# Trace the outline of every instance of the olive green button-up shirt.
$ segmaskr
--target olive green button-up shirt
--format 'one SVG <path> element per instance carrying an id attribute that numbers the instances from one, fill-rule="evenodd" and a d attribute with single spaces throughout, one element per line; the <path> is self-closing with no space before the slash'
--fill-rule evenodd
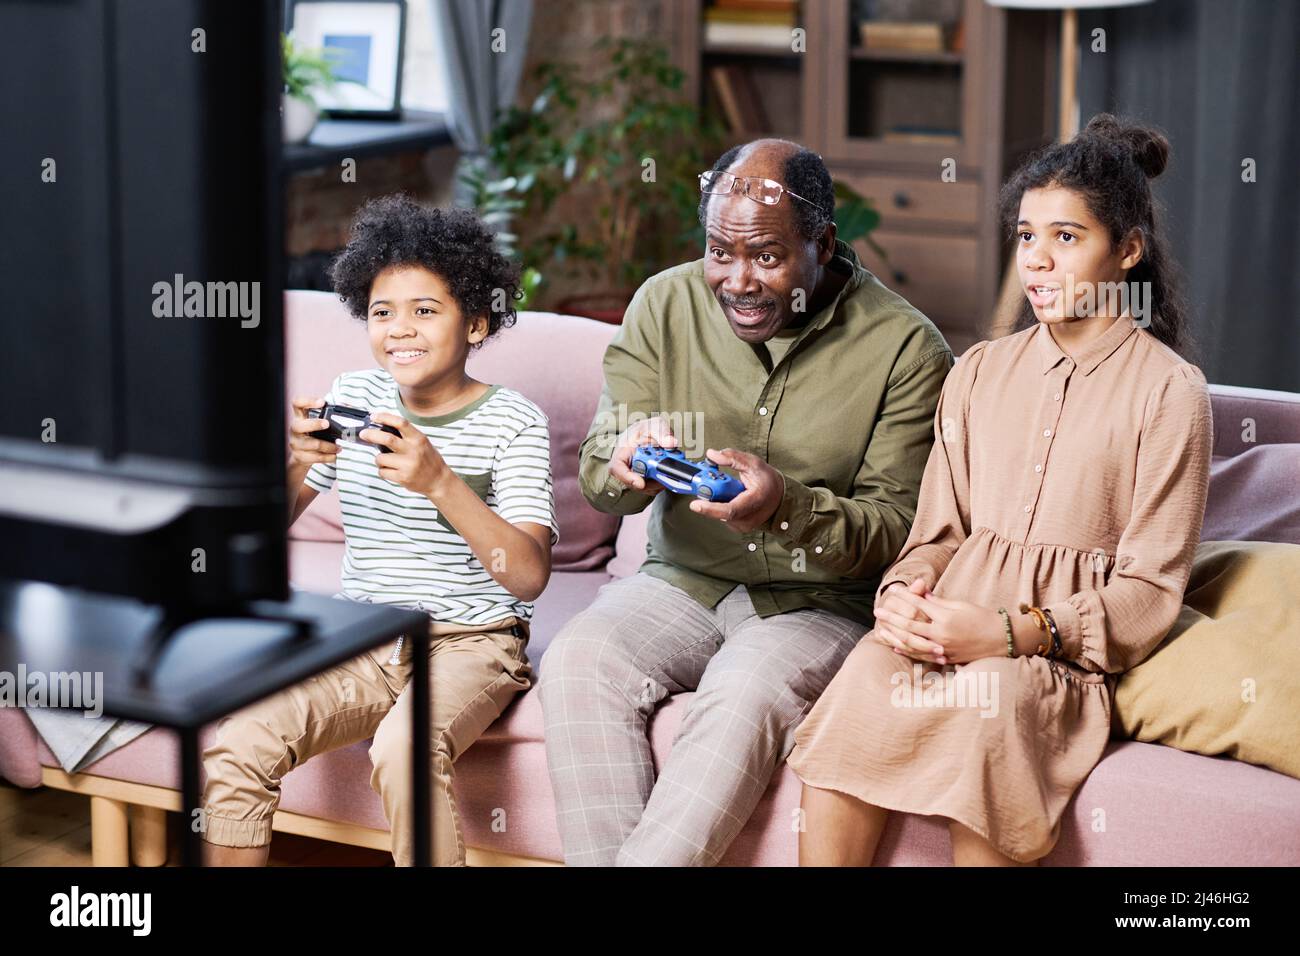
<path id="1" fill-rule="evenodd" d="M 627 516 L 652 505 L 644 572 L 668 581 L 711 608 L 738 585 L 744 585 L 761 618 L 813 606 L 871 626 L 875 588 L 905 542 L 914 518 L 920 482 L 933 440 L 934 413 L 953 355 L 939 332 L 927 318 L 862 267 L 852 248 L 839 239 L 829 268 L 850 274 L 834 301 L 808 319 L 773 368 L 766 346 L 747 344 L 735 336 L 704 276 L 704 259 L 673 267 L 647 280 L 638 290 L 604 357 L 604 387 L 592 426 L 580 449 L 580 483 L 586 499 L 600 511 Z M 609 474 L 608 463 L 619 435 L 638 420 L 659 415 L 668 419 L 687 458 L 702 459 L 706 448 L 731 448 L 756 454 L 784 475 L 784 497 L 767 524 L 743 534 L 689 509 L 691 497 L 666 491 L 654 497 L 627 487 Z"/>

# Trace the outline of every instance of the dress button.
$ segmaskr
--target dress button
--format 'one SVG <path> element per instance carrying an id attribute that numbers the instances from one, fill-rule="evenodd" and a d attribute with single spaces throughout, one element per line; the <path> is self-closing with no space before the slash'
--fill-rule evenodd
<path id="1" fill-rule="evenodd" d="M 1042 471 L 1042 465 L 1040 464 L 1036 464 L 1034 468 L 1035 472 L 1037 473 Z"/>
<path id="2" fill-rule="evenodd" d="M 1031 506 L 1027 505 L 1023 508 L 1025 513 L 1030 513 L 1031 511 Z"/>
<path id="3" fill-rule="evenodd" d="M 1052 434 L 1051 429 L 1044 429 L 1043 436 L 1050 438 Z"/>
<path id="4" fill-rule="evenodd" d="M 748 544 L 748 550 L 752 552 L 756 550 L 757 546 L 755 543 L 752 542 Z"/>
<path id="5" fill-rule="evenodd" d="M 788 521 L 782 521 L 780 524 L 780 529 L 784 531 L 789 529 L 789 525 Z"/>
<path id="6" fill-rule="evenodd" d="M 615 491 L 609 491 L 608 494 L 611 497 L 615 497 L 617 496 Z"/>
<path id="7" fill-rule="evenodd" d="M 823 552 L 823 547 L 818 545 L 815 549 L 815 553 L 819 554 Z"/>
<path id="8" fill-rule="evenodd" d="M 768 414 L 768 410 L 766 406 L 764 406 L 759 408 L 759 412 L 760 416 L 765 416 Z"/>
<path id="9" fill-rule="evenodd" d="M 1059 393 L 1055 393 L 1054 397 L 1054 401 L 1060 401 L 1062 397 L 1061 393 L 1057 392 Z"/>

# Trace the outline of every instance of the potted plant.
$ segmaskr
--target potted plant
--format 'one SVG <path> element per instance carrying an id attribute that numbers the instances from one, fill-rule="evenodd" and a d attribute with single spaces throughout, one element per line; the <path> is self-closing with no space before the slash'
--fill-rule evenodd
<path id="1" fill-rule="evenodd" d="M 284 90 L 282 97 L 282 126 L 285 143 L 301 143 L 307 139 L 318 121 L 319 111 L 311 90 L 318 88 L 331 88 L 337 81 L 326 50 L 308 50 L 298 47 L 290 36 L 282 33 L 281 41 Z"/>
<path id="2" fill-rule="evenodd" d="M 527 191 L 527 185 L 520 189 L 519 181 L 513 176 L 496 179 L 489 178 L 479 166 L 470 166 L 460 178 L 471 190 L 473 204 L 481 219 L 495 231 L 495 244 L 498 251 L 507 257 L 519 259 L 518 236 L 510 231 L 514 216 L 527 205 L 517 194 Z M 525 264 L 521 270 L 520 297 L 515 304 L 516 309 L 525 310 L 532 306 L 543 283 L 542 274 L 536 266 Z"/>
<path id="3" fill-rule="evenodd" d="M 685 75 L 670 63 L 666 50 L 652 41 L 605 38 L 597 44 L 605 56 L 594 78 L 583 79 L 573 64 L 541 63 L 534 72 L 543 86 L 528 109 L 505 109 L 490 136 L 483 162 L 472 166 L 461 178 L 471 188 L 478 213 L 497 230 L 501 251 L 519 257 L 531 282 L 528 302 L 551 272 L 588 279 L 594 291 L 561 299 L 555 310 L 619 323 L 637 286 L 652 274 L 700 253 L 705 238 L 698 220 L 698 176 L 725 147 L 721 122 L 685 102 L 680 94 Z M 883 257 L 884 253 L 870 236 L 881 218 L 871 202 L 843 183 L 835 183 L 837 235 L 850 244 L 862 238 Z M 595 214 L 580 221 L 545 225 L 528 242 L 521 244 L 511 225 L 518 219 L 545 224 L 560 198 L 570 195 Z M 603 118 L 602 108 L 612 104 L 617 113 Z"/>
<path id="4" fill-rule="evenodd" d="M 546 225 L 517 249 L 525 269 L 540 275 L 558 274 L 589 281 L 593 291 L 557 302 L 556 310 L 619 322 L 635 289 L 647 276 L 682 258 L 685 249 L 703 242 L 695 212 L 698 201 L 697 174 L 707 165 L 704 151 L 718 139 L 718 126 L 682 98 L 683 73 L 670 63 L 666 49 L 650 40 L 605 37 L 596 44 L 602 56 L 593 76 L 582 75 L 574 63 L 541 63 L 534 72 L 543 86 L 529 108 L 504 110 L 490 137 L 485 160 L 494 178 L 477 171 L 462 178 L 475 190 L 480 212 L 505 229 L 517 217 L 544 224 L 558 200 L 569 194 L 592 214 L 581 221 Z"/>
<path id="5" fill-rule="evenodd" d="M 870 234 L 879 226 L 880 214 L 870 199 L 860 194 L 843 182 L 835 181 L 833 185 L 836 199 L 834 220 L 837 228 L 837 237 L 850 245 L 861 239 L 883 259 L 888 261 L 885 251 Z"/>

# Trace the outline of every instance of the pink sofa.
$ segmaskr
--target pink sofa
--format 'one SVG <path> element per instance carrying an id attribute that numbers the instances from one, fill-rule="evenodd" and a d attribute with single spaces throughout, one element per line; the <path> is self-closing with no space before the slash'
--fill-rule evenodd
<path id="1" fill-rule="evenodd" d="M 1152 744 L 1115 740 L 1066 812 L 1059 844 L 1044 862 L 1050 865 L 1300 865 L 1300 780 L 1230 759 L 1200 756 Z M 543 313 L 523 313 L 517 325 L 471 358 L 471 375 L 515 388 L 539 404 L 549 416 L 561 540 L 550 585 L 537 604 L 529 653 L 534 664 L 568 617 L 588 603 L 602 583 L 635 571 L 644 553 L 645 514 L 623 521 L 597 513 L 581 498 L 576 481 L 577 450 L 593 416 L 601 381 L 601 356 L 616 328 L 589 320 Z M 488 851 L 554 861 L 562 858 L 542 737 L 542 715 L 535 692 L 520 697 L 457 765 L 457 788 L 469 845 Z M 1300 458 L 1300 395 L 1215 387 L 1216 459 L 1205 538 L 1266 538 L 1279 528 L 1261 524 L 1259 503 L 1293 492 L 1295 472 L 1260 454 L 1262 445 L 1292 444 L 1291 467 Z M 292 394 L 323 394 L 338 371 L 373 365 L 362 329 L 327 292 L 287 293 L 288 390 Z M 369 785 L 368 745 L 358 744 L 310 761 L 285 777 L 281 808 L 304 816 L 386 830 L 381 804 Z M 783 767 L 723 862 L 732 865 L 793 865 L 798 841 L 790 823 L 799 799 L 799 780 Z M 291 559 L 294 585 L 328 594 L 338 587 L 342 545 L 336 496 L 319 499 L 292 530 Z M 177 751 L 172 733 L 155 729 L 89 767 L 86 774 L 160 787 L 178 787 Z M 877 861 L 889 865 L 945 864 L 951 860 L 947 826 L 937 818 L 894 815 Z M 0 774 L 25 787 L 39 784 L 42 768 L 58 766 L 21 711 L 0 711 Z M 652 746 L 659 762 L 665 758 L 690 696 L 685 693 L 662 705 L 651 721 Z M 1257 444 L 1243 444 L 1241 420 L 1255 420 Z M 1106 808 L 1107 831 L 1094 833 L 1092 822 L 1097 807 Z M 504 808 L 506 827 L 492 825 Z"/>

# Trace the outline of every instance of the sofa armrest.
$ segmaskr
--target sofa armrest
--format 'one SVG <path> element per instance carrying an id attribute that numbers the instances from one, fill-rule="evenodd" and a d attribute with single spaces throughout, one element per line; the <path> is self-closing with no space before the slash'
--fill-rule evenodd
<path id="1" fill-rule="evenodd" d="M 39 759 L 38 738 L 33 724 L 21 708 L 9 707 L 0 707 L 0 777 L 17 786 L 31 788 L 39 786 L 41 782 L 41 765 Z"/>
<path id="2" fill-rule="evenodd" d="M 1211 384 L 1209 388 L 1214 422 L 1214 458 L 1234 457 L 1258 445 L 1300 443 L 1300 393 Z"/>

